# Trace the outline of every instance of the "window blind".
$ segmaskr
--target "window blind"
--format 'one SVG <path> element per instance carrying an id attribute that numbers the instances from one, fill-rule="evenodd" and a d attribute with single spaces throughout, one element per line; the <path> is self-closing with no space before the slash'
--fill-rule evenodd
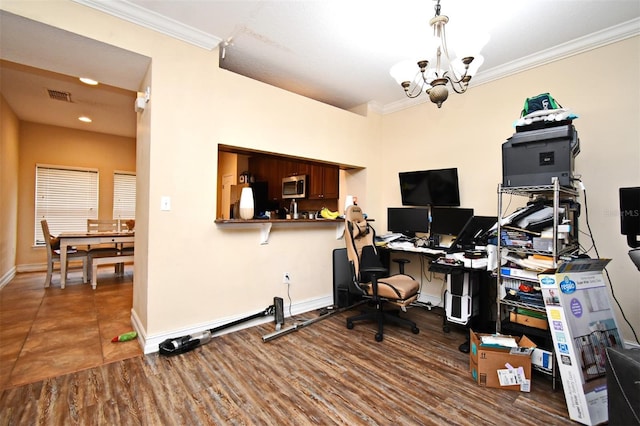
<path id="1" fill-rule="evenodd" d="M 114 178 L 113 219 L 135 219 L 136 197 L 136 175 L 132 173 L 122 172 L 114 172 Z"/>
<path id="2" fill-rule="evenodd" d="M 84 231 L 87 226 L 87 219 L 98 219 L 98 194 L 99 182 L 98 171 L 94 169 L 78 169 L 53 166 L 46 166 L 36 165 L 36 174 L 34 244 L 43 245 L 45 240 L 42 231 L 41 220 L 47 220 L 50 231 L 54 236 L 63 232 Z"/>

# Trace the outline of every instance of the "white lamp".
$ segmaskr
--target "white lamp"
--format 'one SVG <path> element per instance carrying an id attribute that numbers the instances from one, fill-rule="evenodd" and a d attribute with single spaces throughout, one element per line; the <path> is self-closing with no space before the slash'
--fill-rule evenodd
<path id="1" fill-rule="evenodd" d="M 251 187 L 243 187 L 242 190 L 240 200 L 239 209 L 239 213 L 241 218 L 247 220 L 252 219 L 254 215 L 254 201 L 253 192 Z"/>

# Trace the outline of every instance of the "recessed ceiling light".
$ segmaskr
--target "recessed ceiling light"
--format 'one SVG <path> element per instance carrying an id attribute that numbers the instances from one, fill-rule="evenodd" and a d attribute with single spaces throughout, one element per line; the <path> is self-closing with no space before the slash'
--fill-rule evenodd
<path id="1" fill-rule="evenodd" d="M 92 121 L 92 119 L 86 116 L 81 116 L 77 118 L 79 119 L 77 120 L 83 121 L 81 122 L 91 123 Z"/>
<path id="2" fill-rule="evenodd" d="M 91 85 L 98 85 L 98 81 L 85 77 L 79 77 L 80 81 L 86 84 Z"/>

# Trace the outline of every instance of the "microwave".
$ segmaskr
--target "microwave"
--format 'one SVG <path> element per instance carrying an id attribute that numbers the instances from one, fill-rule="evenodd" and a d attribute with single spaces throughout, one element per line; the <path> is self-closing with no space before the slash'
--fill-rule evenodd
<path id="1" fill-rule="evenodd" d="M 307 175 L 299 175 L 297 176 L 293 176 L 287 177 L 282 179 L 282 198 L 286 199 L 305 198 L 307 194 Z"/>

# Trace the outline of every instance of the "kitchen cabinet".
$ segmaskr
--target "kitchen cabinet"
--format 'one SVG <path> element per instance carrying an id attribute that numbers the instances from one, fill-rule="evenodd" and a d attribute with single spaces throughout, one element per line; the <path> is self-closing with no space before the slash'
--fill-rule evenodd
<path id="1" fill-rule="evenodd" d="M 310 165 L 306 163 L 294 160 L 278 160 L 282 174 L 281 178 L 293 176 L 305 175 L 309 174 Z"/>
<path id="2" fill-rule="evenodd" d="M 339 168 L 335 166 L 314 165 L 310 165 L 310 169 L 308 185 L 309 188 L 308 193 L 308 199 L 339 199 Z"/>
<path id="3" fill-rule="evenodd" d="M 256 181 L 264 181 L 268 182 L 269 201 L 277 201 L 281 200 L 281 184 L 284 177 L 299 175 L 307 175 L 308 181 L 307 198 L 311 200 L 334 199 L 339 199 L 339 167 L 286 159 L 280 159 L 275 157 L 263 156 L 257 156 L 249 158 L 249 171 Z"/>

